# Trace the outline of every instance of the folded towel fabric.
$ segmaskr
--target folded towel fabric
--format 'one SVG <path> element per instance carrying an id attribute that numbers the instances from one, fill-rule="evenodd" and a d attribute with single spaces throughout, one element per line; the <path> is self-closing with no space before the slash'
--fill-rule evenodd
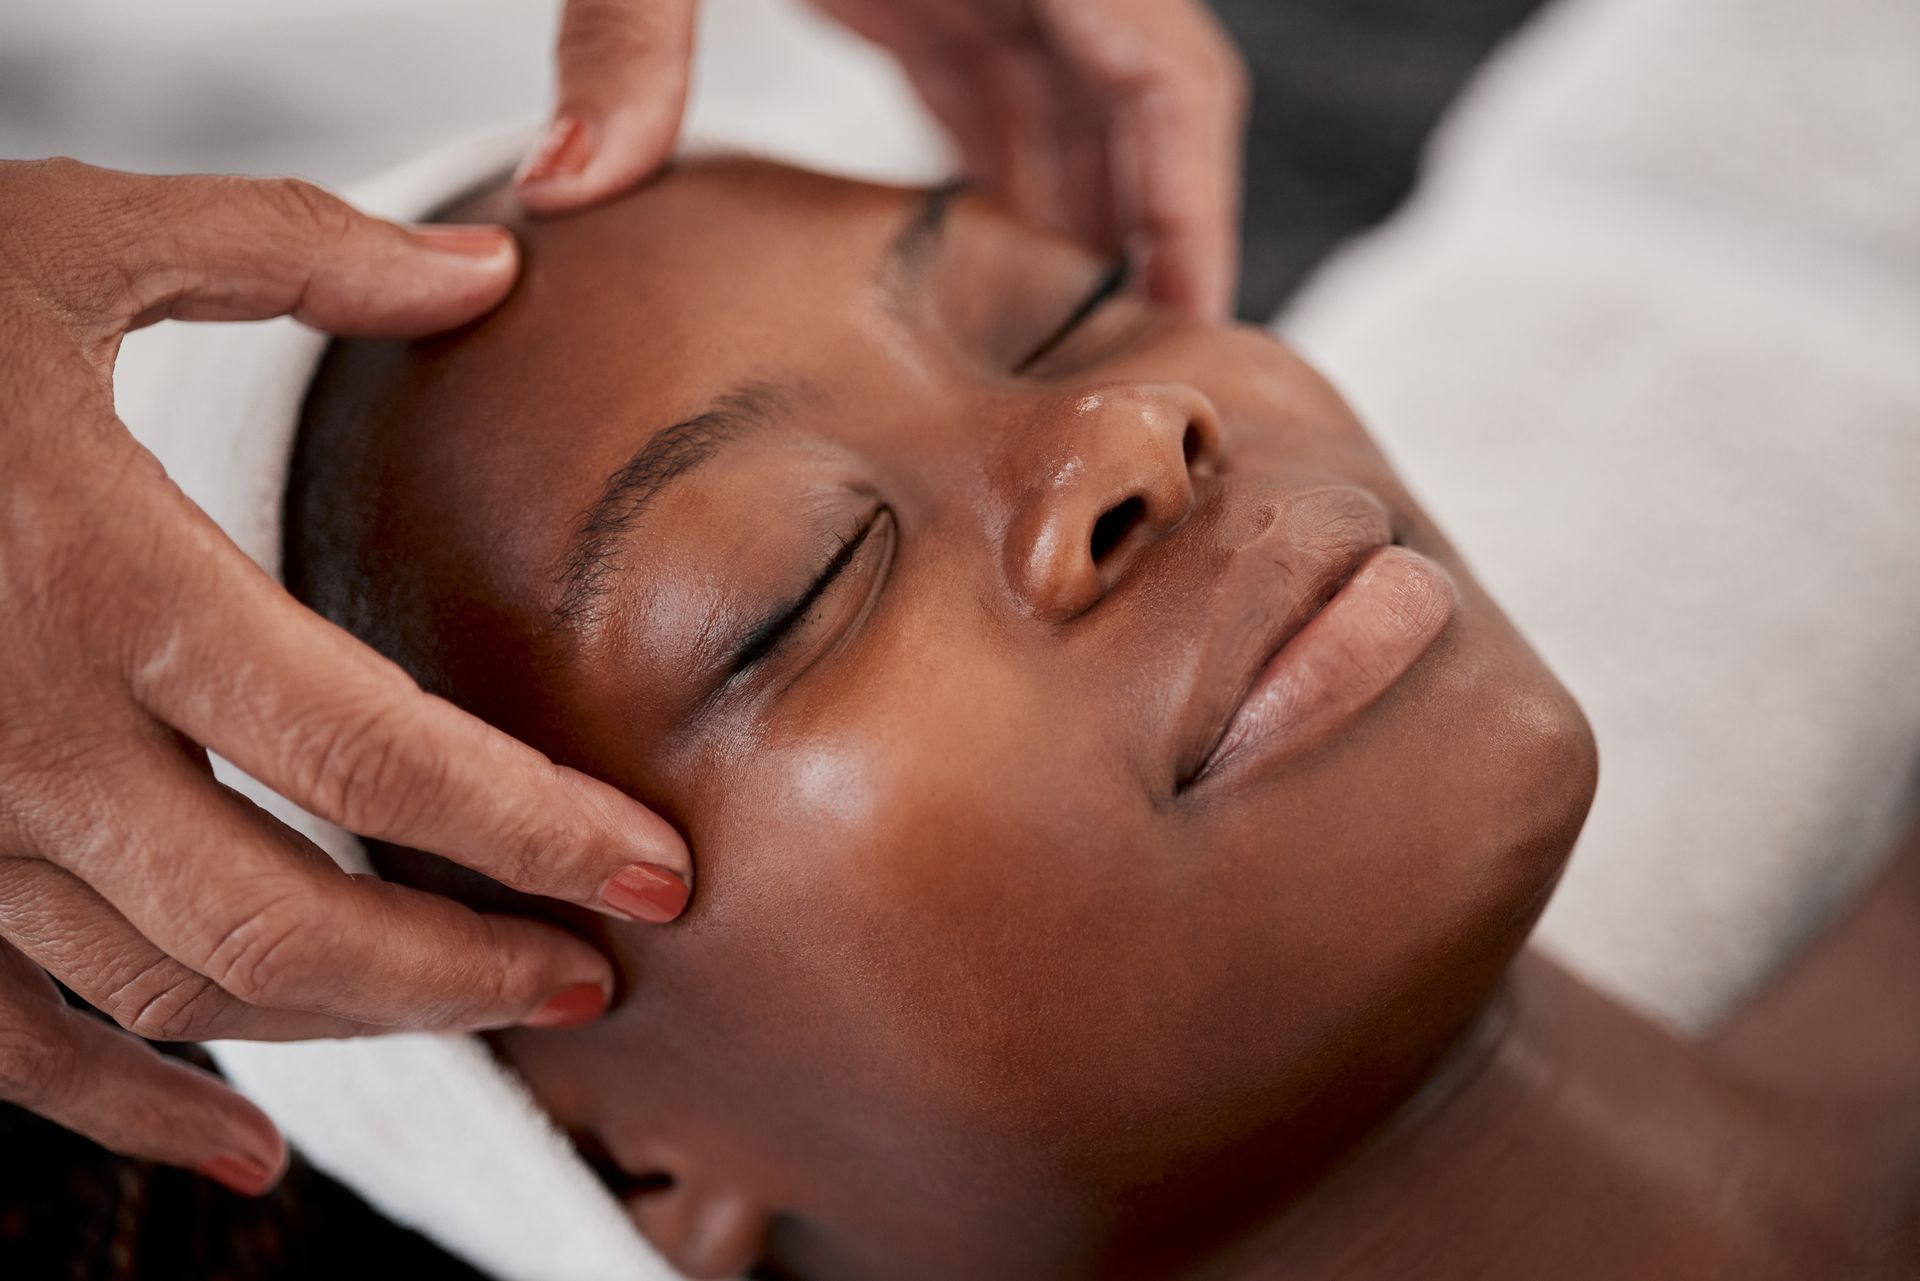
<path id="1" fill-rule="evenodd" d="M 1322 269 L 1281 325 L 1343 387 L 1498 599 L 1579 697 L 1596 727 L 1603 766 L 1595 809 L 1538 938 L 1592 980 L 1687 1031 L 1708 1028 L 1850 898 L 1910 821 L 1920 769 L 1920 204 L 1920 8 L 1906 0 L 1583 0 L 1550 7 L 1482 72 L 1439 135 L 1416 198 L 1394 221 Z"/>

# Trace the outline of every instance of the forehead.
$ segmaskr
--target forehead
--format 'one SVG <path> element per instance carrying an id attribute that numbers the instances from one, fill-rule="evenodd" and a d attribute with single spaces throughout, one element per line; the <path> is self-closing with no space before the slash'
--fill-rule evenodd
<path id="1" fill-rule="evenodd" d="M 507 303 L 476 327 L 425 352 L 436 399 L 483 400 L 496 411 L 482 416 L 465 409 L 436 433 L 460 433 L 493 418 L 521 424 L 560 412 L 576 417 L 575 429 L 616 422 L 631 428 L 634 413 L 650 412 L 659 425 L 699 408 L 724 385 L 802 362 L 851 323 L 872 299 L 876 266 L 917 193 L 845 181 L 737 158 L 683 165 L 631 196 L 561 220 L 529 220 L 512 212 L 499 192 L 456 212 L 462 217 L 497 217 L 516 230 L 526 259 L 522 279 Z M 511 443 L 525 441 L 523 431 L 502 431 Z M 474 392 L 460 399 L 450 381 Z"/>
<path id="2" fill-rule="evenodd" d="M 737 384 L 776 381 L 804 387 L 838 386 L 873 349 L 887 312 L 880 273 L 888 249 L 923 193 L 849 182 L 750 160 L 727 159 L 684 164 L 632 196 L 565 219 L 534 221 L 519 216 L 505 193 L 489 193 L 449 211 L 452 219 L 504 221 L 520 237 L 526 266 L 515 292 L 498 311 L 467 331 L 410 348 L 384 405 L 379 444 L 384 474 L 403 491 L 395 495 L 465 559 L 480 555 L 510 594 L 545 594 L 561 544 L 607 478 L 655 431 L 702 413 Z"/>

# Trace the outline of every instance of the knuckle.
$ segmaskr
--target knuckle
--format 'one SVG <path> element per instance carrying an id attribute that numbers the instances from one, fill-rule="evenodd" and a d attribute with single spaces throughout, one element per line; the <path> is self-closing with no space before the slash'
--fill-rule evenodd
<path id="1" fill-rule="evenodd" d="M 566 866 L 579 853 L 582 843 L 580 836 L 561 821 L 552 817 L 527 817 L 513 839 L 503 845 L 497 859 L 486 871 L 489 876 L 514 889 L 534 893 L 551 892 L 554 869 Z"/>
<path id="2" fill-rule="evenodd" d="M 260 191 L 278 215 L 303 239 L 316 239 L 323 243 L 333 243 L 345 238 L 352 229 L 356 215 L 345 203 L 311 182 L 296 178 L 260 179 Z"/>
<path id="3" fill-rule="evenodd" d="M 0 847 L 23 871 L 41 861 L 60 867 L 75 868 L 108 851 L 125 848 L 126 833 L 106 817 L 125 799 L 115 791 L 125 787 L 129 767 L 142 748 L 139 729 L 110 702 L 67 689 L 50 698 L 0 688 Z"/>
<path id="4" fill-rule="evenodd" d="M 7 214 L 6 225 L 18 231 L 32 232 L 42 222 L 52 220 L 61 208 L 78 197 L 82 188 L 89 185 L 99 171 L 71 157 L 58 156 L 44 159 L 0 162 L 0 212 Z"/>
<path id="5" fill-rule="evenodd" d="M 153 238 L 152 194 L 166 184 L 166 179 L 121 173 L 62 158 L 9 165 L 0 180 L 0 223 L 10 232 L 0 247 L 0 265 L 27 287 L 25 296 L 37 300 L 73 333 L 100 337 L 102 325 L 112 328 L 128 313 L 128 298 L 136 291 L 138 274 L 129 264 L 142 258 L 141 248 Z"/>
<path id="6" fill-rule="evenodd" d="M 311 988 L 312 975 L 327 973 L 323 960 L 314 955 L 322 946 L 291 898 L 272 899 L 247 912 L 212 945 L 199 969 L 223 991 L 248 1004 L 297 1007 L 303 1004 Z"/>
<path id="7" fill-rule="evenodd" d="M 308 733 L 308 746 L 300 755 L 307 763 L 300 779 L 317 810 L 351 831 L 378 837 L 408 830 L 425 817 L 438 796 L 448 769 L 442 756 L 430 746 L 414 744 L 407 733 L 405 717 L 394 704 L 385 702 L 335 717 Z"/>
<path id="8" fill-rule="evenodd" d="M 163 524 L 169 480 L 163 466 L 150 453 L 126 441 L 109 440 L 100 447 L 73 451 L 66 461 L 84 463 L 90 476 L 85 492 L 52 476 L 23 483 L 0 501 L 7 538 L 0 542 L 0 600 L 19 608 L 9 619 L 16 626 L 41 622 L 96 637 L 126 633 L 136 620 L 147 617 L 158 594 L 151 585 L 170 576 L 166 553 L 174 544 Z M 59 465 L 49 457 L 47 468 Z"/>
<path id="9" fill-rule="evenodd" d="M 479 954 L 477 971 L 469 987 L 474 1010 L 499 1011 L 518 1011 L 537 998 L 543 989 L 545 957 L 511 932 L 512 927 L 499 918 L 484 915 L 480 917 L 487 941 Z"/>
<path id="10" fill-rule="evenodd" d="M 566 6 L 557 44 L 562 65 L 589 61 L 599 66 L 628 60 L 651 50 L 657 43 L 657 33 L 641 7 L 627 0 L 574 0 Z"/>
<path id="11" fill-rule="evenodd" d="M 203 1040 L 214 1032 L 220 1009 L 221 990 L 214 982 L 161 957 L 144 967 L 116 990 L 103 1007 L 123 1029 L 149 1041 Z"/>

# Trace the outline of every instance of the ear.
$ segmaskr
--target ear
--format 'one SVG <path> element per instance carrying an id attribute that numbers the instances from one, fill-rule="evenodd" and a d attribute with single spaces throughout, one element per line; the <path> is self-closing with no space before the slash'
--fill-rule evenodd
<path id="1" fill-rule="evenodd" d="M 654 1150 L 630 1167 L 642 1170 L 619 1193 L 626 1210 L 642 1234 L 679 1272 L 696 1281 L 735 1281 L 762 1259 L 772 1222 L 772 1210 L 719 1173 L 678 1155 Z"/>

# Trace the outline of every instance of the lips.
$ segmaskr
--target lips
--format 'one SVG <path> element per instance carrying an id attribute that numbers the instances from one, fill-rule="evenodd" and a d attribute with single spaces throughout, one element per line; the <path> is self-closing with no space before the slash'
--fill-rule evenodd
<path id="1" fill-rule="evenodd" d="M 1209 783 L 1262 760 L 1293 754 L 1338 730 L 1397 683 L 1443 631 L 1455 608 L 1454 587 L 1442 567 L 1393 541 L 1390 516 L 1378 500 L 1358 489 L 1328 489 L 1294 496 L 1282 504 L 1262 534 L 1240 550 L 1221 583 L 1219 625 L 1201 666 L 1182 726 L 1176 779 L 1180 790 Z"/>

